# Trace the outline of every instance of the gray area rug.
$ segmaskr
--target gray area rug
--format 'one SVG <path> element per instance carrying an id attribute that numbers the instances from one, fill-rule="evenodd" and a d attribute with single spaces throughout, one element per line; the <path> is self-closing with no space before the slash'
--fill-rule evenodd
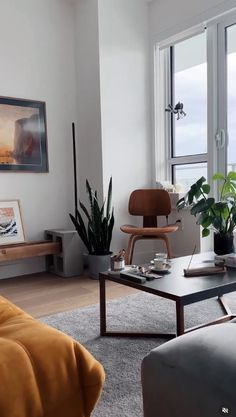
<path id="1" fill-rule="evenodd" d="M 140 376 L 141 361 L 150 350 L 165 342 L 165 339 L 153 339 L 107 338 L 99 336 L 99 304 L 88 307 L 41 318 L 41 321 L 64 332 L 80 342 L 103 364 L 106 374 L 106 382 L 102 396 L 94 412 L 92 417 L 142 417 L 142 396 Z M 175 332 L 175 303 L 156 296 L 143 293 L 138 293 L 107 303 L 107 323 L 109 330 L 133 330 L 144 331 Z M 187 328 L 204 322 L 213 320 L 222 314 L 222 309 L 215 298 L 185 307 L 185 324 Z M 236 314 L 236 292 L 225 296 L 232 311 Z"/>

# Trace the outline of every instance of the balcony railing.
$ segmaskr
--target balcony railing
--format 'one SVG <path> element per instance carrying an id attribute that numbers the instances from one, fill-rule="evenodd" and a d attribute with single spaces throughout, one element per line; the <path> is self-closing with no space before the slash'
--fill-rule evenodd
<path id="1" fill-rule="evenodd" d="M 191 186 L 194 182 L 198 180 L 201 176 L 205 176 L 202 165 L 197 166 L 197 165 L 186 164 L 186 165 L 179 167 L 181 166 L 176 166 L 176 183 L 180 184 L 182 187 L 184 192 L 186 192 Z M 236 172 L 236 162 L 228 164 L 228 172 L 232 171 Z"/>

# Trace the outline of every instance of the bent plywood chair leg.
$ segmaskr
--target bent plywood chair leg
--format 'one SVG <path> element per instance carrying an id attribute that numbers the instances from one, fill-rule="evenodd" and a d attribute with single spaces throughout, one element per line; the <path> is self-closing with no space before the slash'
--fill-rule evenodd
<path id="1" fill-rule="evenodd" d="M 132 262 L 133 252 L 134 248 L 134 244 L 135 236 L 133 235 L 131 235 L 129 239 L 128 244 L 127 250 L 125 256 L 125 263 L 126 265 L 130 265 Z"/>
<path id="2" fill-rule="evenodd" d="M 168 237 L 165 235 L 161 238 L 164 240 L 166 246 L 168 258 L 171 259 L 172 257 L 172 252 L 169 241 Z"/>
<path id="3" fill-rule="evenodd" d="M 132 264 L 133 256 L 134 248 L 136 241 L 144 239 L 144 237 L 143 236 L 135 235 L 137 236 L 133 236 L 132 245 L 130 252 L 130 264 Z"/>
<path id="4" fill-rule="evenodd" d="M 129 240 L 127 251 L 126 258 L 125 256 L 125 261 L 126 265 L 131 265 L 132 263 L 134 248 L 136 241 L 139 240 L 143 239 L 143 237 L 138 235 L 131 235 L 130 239 Z"/>
<path id="5" fill-rule="evenodd" d="M 134 248 L 136 241 L 146 239 L 144 240 L 153 239 L 158 239 L 163 240 L 166 246 L 166 247 L 168 258 L 172 258 L 172 252 L 168 237 L 164 234 L 161 234 L 157 236 L 147 236 L 131 235 L 128 242 L 128 245 L 125 257 L 125 264 L 127 265 L 131 265 L 132 263 Z"/>

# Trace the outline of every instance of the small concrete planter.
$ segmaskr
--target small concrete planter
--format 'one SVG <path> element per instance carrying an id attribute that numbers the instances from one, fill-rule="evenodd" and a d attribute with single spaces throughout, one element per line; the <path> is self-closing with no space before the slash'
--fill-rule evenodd
<path id="1" fill-rule="evenodd" d="M 99 277 L 99 272 L 103 272 L 108 270 L 110 267 L 110 257 L 112 254 L 112 252 L 109 253 L 111 254 L 103 255 L 94 255 L 88 254 L 88 259 L 87 257 L 88 263 L 88 271 L 90 278 L 94 279 L 98 279 Z"/>

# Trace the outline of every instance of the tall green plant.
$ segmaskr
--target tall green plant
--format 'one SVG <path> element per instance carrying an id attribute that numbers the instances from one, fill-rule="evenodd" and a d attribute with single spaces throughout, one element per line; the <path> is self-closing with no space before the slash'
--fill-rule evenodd
<path id="1" fill-rule="evenodd" d="M 112 233 L 114 225 L 114 211 L 111 207 L 112 193 L 112 178 L 110 178 L 108 189 L 107 199 L 103 201 L 102 205 L 99 204 L 97 192 L 92 189 L 87 179 L 86 182 L 86 190 L 88 194 L 89 204 L 89 211 L 86 207 L 80 200 L 79 205 L 81 209 L 81 212 L 77 211 L 75 216 L 70 213 L 69 215 L 80 237 L 87 249 L 89 254 L 104 255 L 110 253 L 110 246 L 112 237 Z M 86 220 L 86 224 L 83 219 L 82 214 L 83 214 Z"/>
<path id="2" fill-rule="evenodd" d="M 209 235 L 211 229 L 223 235 L 231 235 L 236 225 L 236 172 L 230 171 L 226 177 L 221 173 L 216 173 L 211 180 L 218 181 L 219 189 L 219 201 L 215 201 L 215 198 L 209 196 L 211 188 L 204 177 L 202 177 L 195 183 L 191 187 L 185 196 L 178 201 L 176 206 L 179 210 L 185 207 L 191 207 L 191 214 L 198 218 L 197 219 L 196 223 L 202 226 L 202 236 L 204 237 Z"/>

